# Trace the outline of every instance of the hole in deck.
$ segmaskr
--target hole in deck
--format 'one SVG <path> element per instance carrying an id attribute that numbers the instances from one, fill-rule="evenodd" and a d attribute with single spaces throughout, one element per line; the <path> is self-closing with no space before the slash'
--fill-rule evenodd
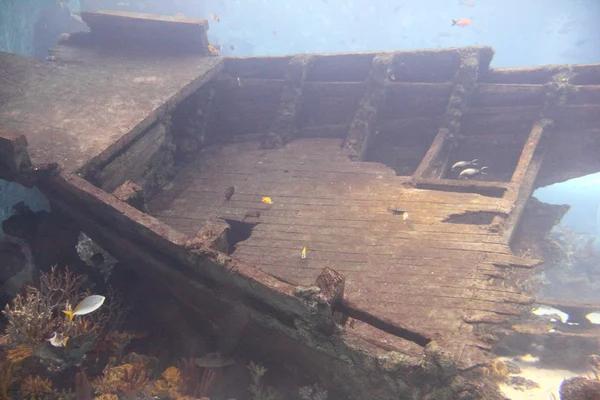
<path id="1" fill-rule="evenodd" d="M 228 254 L 230 255 L 234 253 L 236 244 L 250 238 L 252 231 L 259 223 L 253 223 L 245 222 L 229 219 L 223 219 L 230 227 L 227 232 Z"/>
<path id="2" fill-rule="evenodd" d="M 459 214 L 452 214 L 448 217 L 442 220 L 442 222 L 447 223 L 460 224 L 483 225 L 488 225 L 492 223 L 494 217 L 499 216 L 505 216 L 505 214 L 496 212 L 480 211 L 469 211 Z"/>

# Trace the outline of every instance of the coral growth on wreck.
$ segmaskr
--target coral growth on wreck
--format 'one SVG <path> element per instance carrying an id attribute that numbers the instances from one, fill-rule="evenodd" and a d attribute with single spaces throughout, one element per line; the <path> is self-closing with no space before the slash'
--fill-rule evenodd
<path id="1" fill-rule="evenodd" d="M 171 351 L 154 353 L 168 355 L 160 358 L 131 351 L 132 340 L 144 341 L 143 349 L 155 349 L 152 336 L 145 334 L 117 331 L 126 313 L 117 294 L 110 289 L 104 294 L 108 300 L 100 309 L 89 314 L 76 316 L 72 321 L 61 311 L 71 310 L 83 299 L 92 293 L 84 278 L 67 270 L 54 267 L 41 275 L 37 285 L 24 288 L 3 311 L 8 323 L 4 335 L 0 339 L 0 400 L 138 400 L 151 398 L 163 400 L 206 400 L 232 397 L 232 388 L 223 381 L 239 382 L 249 378 L 249 386 L 236 388 L 233 392 L 237 398 L 257 400 L 277 400 L 285 398 L 278 389 L 265 385 L 263 380 L 268 368 L 250 361 L 246 369 L 226 368 L 234 364 L 234 360 L 216 353 L 206 353 L 203 357 L 170 358 Z M 296 394 L 302 393 L 316 399 L 326 399 L 327 391 L 318 387 L 298 391 L 298 386 L 289 389 Z M 60 333 L 69 339 L 58 344 L 49 340 L 55 333 Z"/>

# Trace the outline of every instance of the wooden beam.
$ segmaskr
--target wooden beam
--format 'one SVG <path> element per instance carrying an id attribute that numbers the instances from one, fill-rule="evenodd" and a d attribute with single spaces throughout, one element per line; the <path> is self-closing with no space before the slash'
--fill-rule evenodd
<path id="1" fill-rule="evenodd" d="M 415 187 L 421 189 L 470 193 L 477 193 L 485 196 L 501 198 L 507 190 L 508 184 L 500 182 L 472 181 L 464 180 L 420 178 L 414 181 Z"/>
<path id="2" fill-rule="evenodd" d="M 539 142 L 546 127 L 552 124 L 552 120 L 545 118 L 534 123 L 523 149 L 517 165 L 513 173 L 510 183 L 516 187 L 520 186 L 527 173 L 534 154 L 537 148 Z"/>
<path id="3" fill-rule="evenodd" d="M 209 28 L 207 20 L 203 19 L 193 19 L 184 17 L 168 16 L 117 11 L 100 10 L 80 13 L 82 20 L 88 24 L 91 30 L 90 36 L 96 43 L 104 44 L 113 48 L 132 48 L 154 52 L 178 52 L 209 55 L 207 32 Z"/>
<path id="4" fill-rule="evenodd" d="M 460 120 L 468 108 L 468 104 L 472 96 L 475 91 L 481 62 L 482 54 L 477 51 L 462 54 L 461 65 L 453 80 L 454 86 L 449 98 L 444 119 L 432 144 L 420 164 L 417 168 L 413 175 L 413 179 L 418 180 L 424 178 L 441 178 L 447 168 L 451 147 L 448 138 L 457 134 L 460 129 Z"/>
<path id="5" fill-rule="evenodd" d="M 394 55 L 386 54 L 379 54 L 372 60 L 372 66 L 366 81 L 367 84 L 365 92 L 350 126 L 350 130 L 343 144 L 344 148 L 351 150 L 351 158 L 358 161 L 364 161 L 371 134 L 373 133 L 379 110 L 382 105 L 389 87 L 388 72 L 394 59 Z"/>
<path id="6" fill-rule="evenodd" d="M 511 191 L 506 194 L 510 196 L 516 194 L 516 196 L 513 208 L 504 222 L 504 240 L 509 246 L 525 209 L 526 205 L 534 190 L 534 184 L 545 154 L 545 149 L 538 149 L 532 156 L 524 175 L 520 182 L 518 191 Z"/>
<path id="7" fill-rule="evenodd" d="M 287 143 L 298 135 L 298 117 L 303 94 L 304 86 L 307 74 L 313 64 L 314 56 L 299 55 L 292 58 L 289 62 L 287 71 L 285 75 L 284 84 L 281 95 L 281 100 L 279 106 L 278 113 L 268 132 L 261 143 L 263 148 L 277 148 L 282 146 Z"/>
<path id="8" fill-rule="evenodd" d="M 31 167 L 31 163 L 27 149 L 28 144 L 25 136 L 14 132 L 8 131 L 4 128 L 0 127 L 0 176 L 4 179 L 11 180 L 13 179 L 23 172 L 24 169 Z"/>

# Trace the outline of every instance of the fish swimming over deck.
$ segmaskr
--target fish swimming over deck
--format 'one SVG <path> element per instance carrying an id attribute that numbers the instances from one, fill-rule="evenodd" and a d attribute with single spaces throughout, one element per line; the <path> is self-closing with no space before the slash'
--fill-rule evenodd
<path id="1" fill-rule="evenodd" d="M 224 194 L 226 200 L 230 200 L 232 196 L 233 196 L 235 192 L 235 187 L 233 186 L 231 186 L 227 188 Z"/>

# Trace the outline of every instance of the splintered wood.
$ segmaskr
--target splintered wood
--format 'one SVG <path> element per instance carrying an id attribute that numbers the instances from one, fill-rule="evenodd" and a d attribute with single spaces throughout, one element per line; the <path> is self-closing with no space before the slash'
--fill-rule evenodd
<path id="1" fill-rule="evenodd" d="M 406 329 L 429 338 L 440 333 L 441 341 L 459 359 L 474 327 L 470 316 L 485 313 L 496 315 L 518 315 L 516 304 L 530 302 L 529 298 L 502 288 L 490 286 L 489 277 L 503 274 L 495 265 L 505 266 L 519 264 L 521 260 L 511 255 L 503 240 L 502 233 L 489 232 L 486 225 L 455 224 L 444 222 L 450 215 L 480 211 L 496 212 L 508 208 L 504 200 L 475 194 L 431 191 L 404 187 L 392 169 L 376 163 L 352 162 L 341 144 L 343 139 L 297 139 L 279 149 L 265 150 L 252 140 L 206 149 L 196 162 L 189 165 L 175 178 L 170 186 L 154 198 L 149 206 L 153 215 L 187 235 L 195 236 L 207 221 L 226 219 L 256 223 L 248 238 L 236 244 L 232 256 L 291 283 L 308 286 L 314 284 L 324 267 L 330 267 L 346 276 L 345 293 L 352 303 L 366 312 L 385 318 Z M 228 201 L 224 197 L 225 188 L 235 185 L 235 195 Z M 408 219 L 392 214 L 390 210 L 407 211 Z M 271 197 L 273 204 L 261 202 L 263 196 Z M 300 252 L 306 245 L 307 257 L 303 259 Z"/>

